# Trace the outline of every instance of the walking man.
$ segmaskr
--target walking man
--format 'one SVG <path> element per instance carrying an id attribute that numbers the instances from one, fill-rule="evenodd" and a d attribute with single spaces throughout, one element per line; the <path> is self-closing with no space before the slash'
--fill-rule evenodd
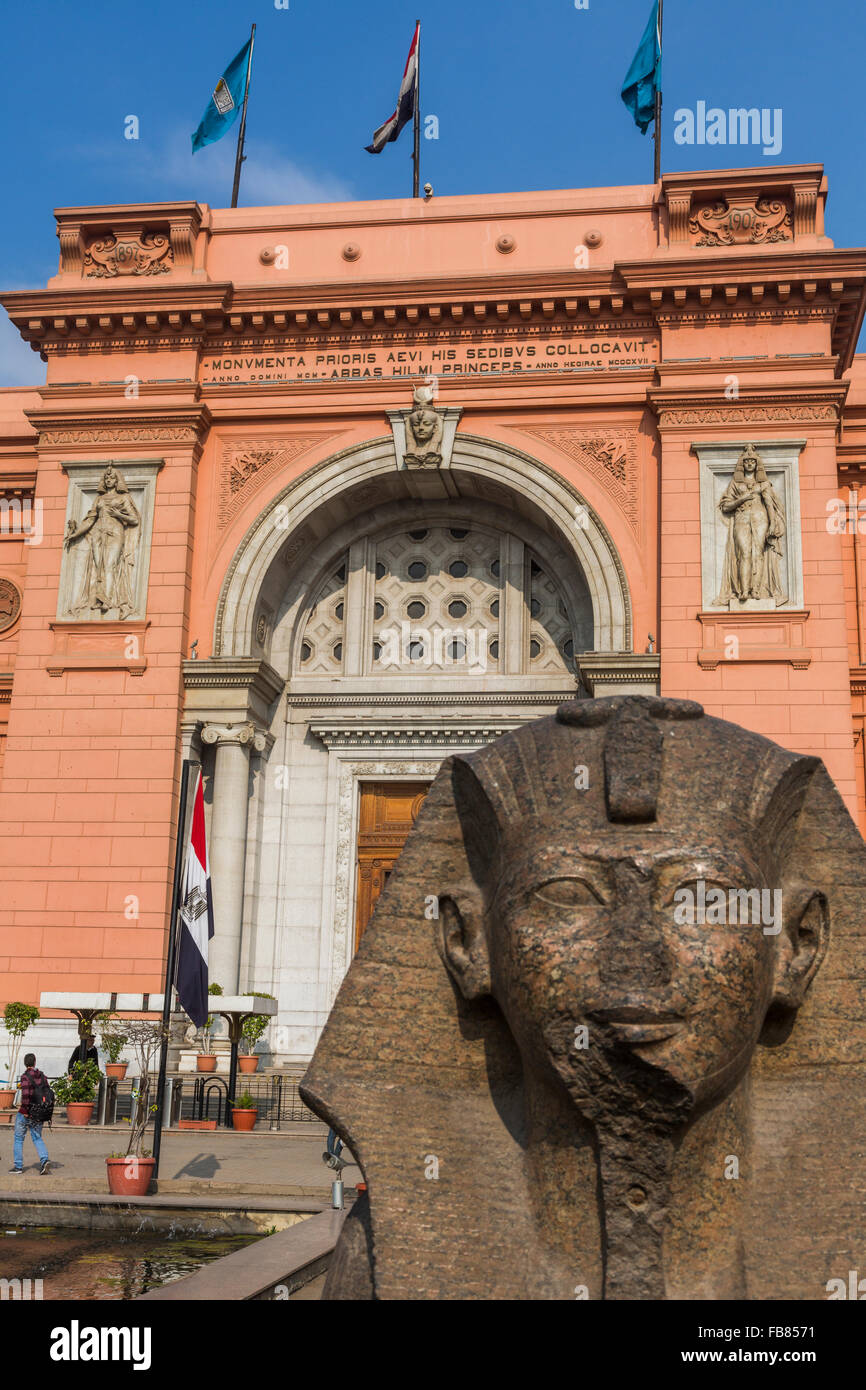
<path id="1" fill-rule="evenodd" d="M 13 1166 L 9 1172 L 19 1174 L 23 1172 L 23 1149 L 25 1132 L 29 1131 L 40 1160 L 40 1176 L 49 1172 L 49 1155 L 42 1137 L 42 1121 L 31 1117 L 31 1108 L 35 1105 L 43 1087 L 47 1087 L 47 1080 L 42 1072 L 36 1068 L 36 1056 L 31 1052 L 24 1056 L 25 1070 L 20 1079 L 20 1105 L 15 1124 L 13 1146 Z"/>

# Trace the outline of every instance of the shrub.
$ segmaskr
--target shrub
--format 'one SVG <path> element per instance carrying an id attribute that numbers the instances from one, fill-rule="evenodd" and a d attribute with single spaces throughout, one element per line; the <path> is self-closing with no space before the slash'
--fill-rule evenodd
<path id="1" fill-rule="evenodd" d="M 270 1016 L 254 1014 L 250 1014 L 243 1020 L 242 1029 L 242 1038 L 246 1042 L 248 1055 L 253 1055 L 256 1044 L 266 1030 L 271 1020 Z M 273 995 L 257 990 L 247 992 L 247 996 L 275 999 Z"/>
<path id="2" fill-rule="evenodd" d="M 74 1103 L 90 1103 L 94 1101 L 100 1076 L 99 1068 L 96 1062 L 89 1060 L 84 1062 L 78 1061 L 74 1063 L 71 1075 L 59 1077 L 54 1083 L 53 1088 L 58 1102 L 63 1105 Z"/>

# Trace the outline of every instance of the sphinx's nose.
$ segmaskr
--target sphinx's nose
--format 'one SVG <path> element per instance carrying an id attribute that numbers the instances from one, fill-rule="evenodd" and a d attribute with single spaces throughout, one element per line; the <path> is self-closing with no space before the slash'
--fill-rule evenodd
<path id="1" fill-rule="evenodd" d="M 648 885 L 632 883 L 628 887 L 625 902 L 615 915 L 611 930 L 607 933 L 601 946 L 598 964 L 599 981 L 602 985 L 629 992 L 669 985 L 673 977 L 674 959 L 666 939 L 663 921 L 653 909 Z"/>

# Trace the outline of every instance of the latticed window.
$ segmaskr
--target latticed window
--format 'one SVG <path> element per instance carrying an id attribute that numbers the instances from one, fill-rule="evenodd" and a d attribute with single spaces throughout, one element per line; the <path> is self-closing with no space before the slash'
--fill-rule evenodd
<path id="1" fill-rule="evenodd" d="M 300 652 L 299 670 L 305 675 L 340 674 L 343 662 L 343 635 L 344 631 L 347 570 L 345 560 L 329 576 L 320 589 L 308 617 Z"/>
<path id="2" fill-rule="evenodd" d="M 339 561 L 319 589 L 306 620 L 295 670 L 302 675 L 422 676 L 504 674 L 552 676 L 573 674 L 575 653 L 592 646 L 592 621 L 588 593 L 572 620 L 559 580 L 519 538 L 467 522 L 406 527 L 365 543 L 365 573 L 347 585 L 348 556 Z M 355 658 L 357 669 L 347 669 L 348 646 L 355 633 L 363 640 Z"/>

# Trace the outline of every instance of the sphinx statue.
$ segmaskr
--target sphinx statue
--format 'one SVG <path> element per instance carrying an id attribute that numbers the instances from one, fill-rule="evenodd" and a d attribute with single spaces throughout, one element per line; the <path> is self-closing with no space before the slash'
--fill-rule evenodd
<path id="1" fill-rule="evenodd" d="M 556 713 L 443 763 L 346 977 L 301 1089 L 307 1105 L 334 1127 L 357 1158 L 368 1189 L 346 1218 L 323 1296 L 332 1299 L 818 1299 L 863 1256 L 866 1216 L 853 1194 L 864 1138 L 860 1086 L 866 1054 L 862 917 L 866 847 L 820 760 L 796 754 L 682 700 L 623 696 L 566 703 Z"/>

